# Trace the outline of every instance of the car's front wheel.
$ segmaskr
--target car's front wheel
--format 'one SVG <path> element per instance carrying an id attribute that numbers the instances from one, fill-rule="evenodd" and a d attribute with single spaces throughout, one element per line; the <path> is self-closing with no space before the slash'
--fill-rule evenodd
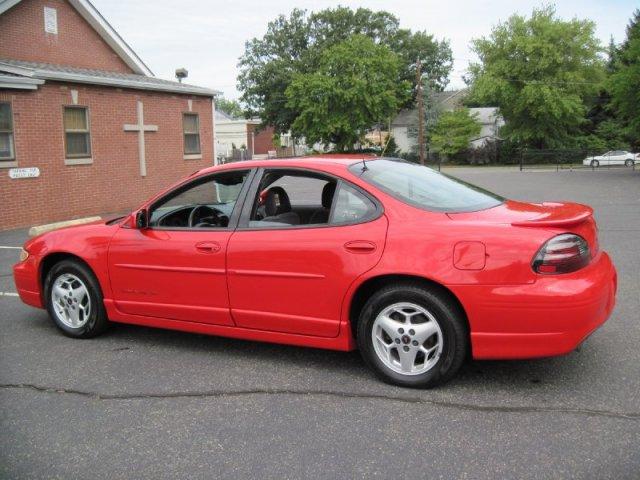
<path id="1" fill-rule="evenodd" d="M 63 260 L 52 267 L 45 279 L 44 288 L 46 299 L 46 306 L 50 316 L 58 328 L 66 335 L 77 338 L 90 338 L 103 332 L 108 326 L 108 319 L 104 308 L 101 290 L 97 280 L 89 268 L 80 262 L 72 260 Z"/>
<path id="2" fill-rule="evenodd" d="M 634 165 L 634 161 L 630 159 L 627 159 L 625 162 L 625 166 L 630 167 L 632 167 Z"/>
<path id="3" fill-rule="evenodd" d="M 591 166 L 595 168 L 595 167 L 599 167 L 599 161 L 597 160 L 592 160 L 591 162 Z"/>
<path id="4" fill-rule="evenodd" d="M 442 290 L 411 283 L 387 286 L 373 294 L 362 309 L 359 320 L 357 335 L 358 346 L 365 361 L 381 379 L 389 383 L 407 387 L 429 388 L 442 383 L 453 377 L 464 361 L 468 348 L 469 335 L 466 321 L 459 307 Z"/>

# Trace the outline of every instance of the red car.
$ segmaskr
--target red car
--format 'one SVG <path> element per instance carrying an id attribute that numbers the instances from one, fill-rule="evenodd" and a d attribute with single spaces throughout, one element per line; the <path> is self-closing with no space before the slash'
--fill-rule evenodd
<path id="1" fill-rule="evenodd" d="M 508 200 L 422 166 L 393 159 L 318 158 L 252 161 L 207 168 L 195 173 L 146 202 L 129 216 L 50 232 L 28 241 L 13 274 L 22 301 L 47 310 L 58 328 L 71 337 L 86 338 L 102 332 L 111 321 L 270 342 L 340 350 L 359 349 L 368 365 L 385 381 L 404 386 L 429 387 L 453 377 L 468 354 L 477 359 L 519 359 L 560 355 L 571 351 L 608 318 L 614 306 L 618 277 L 609 256 L 599 248 L 596 225 L 590 207 L 572 203 L 524 203 Z"/>

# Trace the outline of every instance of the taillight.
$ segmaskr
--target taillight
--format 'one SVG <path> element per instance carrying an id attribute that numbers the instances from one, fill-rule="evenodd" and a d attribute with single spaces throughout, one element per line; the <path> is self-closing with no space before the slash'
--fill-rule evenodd
<path id="1" fill-rule="evenodd" d="M 532 267 L 535 272 L 542 274 L 556 274 L 573 272 L 582 268 L 589 264 L 591 257 L 588 245 L 584 238 L 574 234 L 562 234 L 552 238 L 543 245 L 534 258 L 532 263 Z"/>

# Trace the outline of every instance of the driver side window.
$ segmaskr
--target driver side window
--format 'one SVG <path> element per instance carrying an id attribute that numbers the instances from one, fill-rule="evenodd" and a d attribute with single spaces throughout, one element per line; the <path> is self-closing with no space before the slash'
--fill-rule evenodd
<path id="1" fill-rule="evenodd" d="M 249 172 L 245 171 L 231 171 L 202 177 L 178 188 L 154 204 L 150 210 L 150 218 L 149 227 L 156 228 L 226 228 L 228 224 L 243 185 Z"/>

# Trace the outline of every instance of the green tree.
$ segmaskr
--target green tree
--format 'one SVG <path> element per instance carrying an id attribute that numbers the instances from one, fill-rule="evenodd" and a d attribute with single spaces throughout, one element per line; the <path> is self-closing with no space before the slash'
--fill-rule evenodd
<path id="1" fill-rule="evenodd" d="M 635 145 L 640 144 L 640 25 L 640 10 L 634 11 L 634 17 L 627 28 L 627 35 L 618 53 L 618 60 L 615 70 L 609 78 L 608 85 L 611 96 L 611 105 L 624 125 L 628 136 Z"/>
<path id="2" fill-rule="evenodd" d="M 304 136 L 309 145 L 319 142 L 326 144 L 332 143 L 339 151 L 350 150 L 356 142 L 360 141 L 367 128 L 394 113 L 398 107 L 398 99 L 408 86 L 398 82 L 399 59 L 388 47 L 374 43 L 370 38 L 363 35 L 355 35 L 324 50 L 319 60 L 317 70 L 311 73 L 295 73 L 285 93 L 287 100 L 286 107 L 298 113 L 291 125 L 294 136 Z"/>
<path id="3" fill-rule="evenodd" d="M 398 156 L 399 149 L 393 135 L 389 134 L 389 136 L 385 145 L 383 145 L 383 149 L 381 155 L 385 157 L 394 157 Z"/>
<path id="4" fill-rule="evenodd" d="M 605 81 L 600 87 L 597 95 L 585 99 L 585 104 L 587 108 L 586 119 L 582 126 L 582 130 L 586 136 L 596 136 L 601 124 L 607 122 L 603 129 L 606 130 L 612 125 L 617 123 L 615 114 L 610 104 L 611 100 L 611 96 Z M 618 48 L 612 36 L 607 49 L 607 57 L 605 65 L 605 69 L 606 75 L 610 75 L 615 71 L 618 58 Z M 591 146 L 593 142 L 584 144 L 578 136 L 578 147 L 585 146 Z M 604 139 L 603 144 L 608 143 Z"/>
<path id="5" fill-rule="evenodd" d="M 337 7 L 308 14 L 305 10 L 294 9 L 288 17 L 281 15 L 268 24 L 266 35 L 261 38 L 254 38 L 245 44 L 245 51 L 239 61 L 238 89 L 242 92 L 242 100 L 248 107 L 251 115 L 259 115 L 265 124 L 273 125 L 278 132 L 286 132 L 300 113 L 292 103 L 287 101 L 285 91 L 298 75 L 315 73 L 325 59 L 326 50 L 349 39 L 354 35 L 361 35 L 369 38 L 376 44 L 387 47 L 397 55 L 396 82 L 401 85 L 405 81 L 412 81 L 415 76 L 415 62 L 419 58 L 423 65 L 423 69 L 438 89 L 445 88 L 452 65 L 452 53 L 447 41 L 438 41 L 425 32 L 414 32 L 399 27 L 399 19 L 385 11 L 376 12 L 361 7 L 355 10 L 345 7 Z M 398 100 L 404 106 L 411 105 L 411 92 L 409 88 L 408 93 L 403 93 Z"/>
<path id="6" fill-rule="evenodd" d="M 238 100 L 230 100 L 221 96 L 216 98 L 215 104 L 217 109 L 222 111 L 227 114 L 235 118 L 245 118 L 245 112 L 241 104 Z"/>
<path id="7" fill-rule="evenodd" d="M 538 147 L 559 147 L 572 142 L 573 137 L 578 136 L 586 114 L 585 98 L 597 96 L 599 85 L 604 79 L 604 63 L 599 55 L 601 47 L 594 34 L 595 24 L 590 21 L 574 19 L 567 21 L 557 18 L 553 7 L 549 6 L 541 9 L 534 9 L 530 17 L 515 15 L 494 27 L 490 36 L 472 40 L 472 48 L 481 61 L 470 65 L 473 100 L 498 106 L 506 122 L 501 134 L 520 144 Z"/>
<path id="8" fill-rule="evenodd" d="M 582 136 L 576 137 L 574 148 L 586 148 L 594 154 L 602 153 L 607 150 L 625 150 L 629 148 L 629 143 L 624 130 L 616 119 L 606 119 L 598 124 L 592 133 Z"/>
<path id="9" fill-rule="evenodd" d="M 481 130 L 480 124 L 467 108 L 463 108 L 448 112 L 443 112 L 439 117 L 435 125 L 430 134 L 431 148 L 436 151 L 447 156 L 452 156 L 464 151 L 468 148 L 470 140 L 477 136 Z"/>

